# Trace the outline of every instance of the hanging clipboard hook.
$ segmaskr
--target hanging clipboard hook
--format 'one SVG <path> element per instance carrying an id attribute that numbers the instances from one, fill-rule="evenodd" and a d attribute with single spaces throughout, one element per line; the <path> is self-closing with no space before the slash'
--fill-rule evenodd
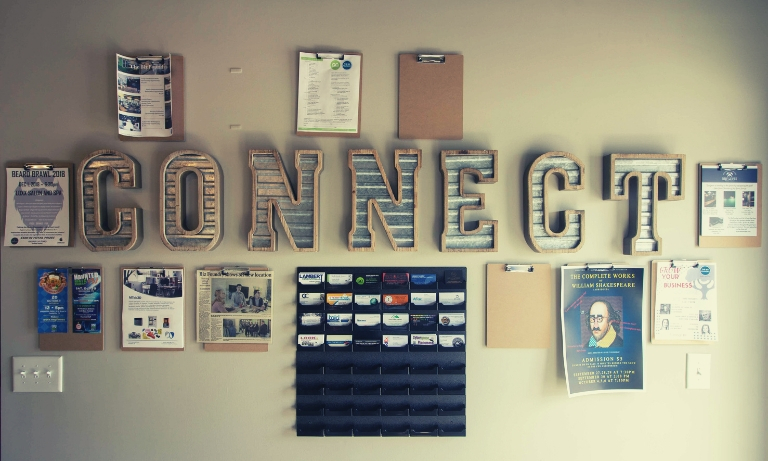
<path id="1" fill-rule="evenodd" d="M 718 163 L 718 170 L 723 170 L 727 171 L 736 170 L 746 170 L 748 166 L 748 165 L 744 164 L 734 163 Z"/>
<path id="2" fill-rule="evenodd" d="M 53 164 L 43 163 L 25 163 L 23 168 L 26 170 L 53 170 L 54 167 Z"/>
<path id="3" fill-rule="evenodd" d="M 505 264 L 505 271 L 508 272 L 534 272 L 534 266 L 532 265 L 521 265 L 509 264 Z"/>
<path id="4" fill-rule="evenodd" d="M 671 267 L 691 267 L 695 268 L 699 266 L 699 261 L 681 260 L 671 260 L 670 263 L 671 263 Z"/>
<path id="5" fill-rule="evenodd" d="M 251 273 L 250 268 L 244 267 L 227 267 L 221 269 L 222 275 L 231 276 L 249 276 Z"/>
<path id="6" fill-rule="evenodd" d="M 445 55 L 419 54 L 417 58 L 418 62 L 425 63 L 445 63 Z"/>
<path id="7" fill-rule="evenodd" d="M 315 53 L 318 60 L 319 59 L 345 59 L 345 54 L 341 53 Z"/>
<path id="8" fill-rule="evenodd" d="M 585 266 L 586 270 L 612 270 L 616 267 L 614 263 L 603 263 L 591 264 L 591 266 L 588 262 Z"/>

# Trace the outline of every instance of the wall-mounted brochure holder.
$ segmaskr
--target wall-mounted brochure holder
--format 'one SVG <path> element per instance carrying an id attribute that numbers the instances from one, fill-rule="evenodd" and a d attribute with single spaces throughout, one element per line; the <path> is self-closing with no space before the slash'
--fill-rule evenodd
<path id="1" fill-rule="evenodd" d="M 552 276 L 550 264 L 487 264 L 487 308 L 486 345 L 491 348 L 549 348 L 551 340 L 551 322 L 553 307 L 551 296 L 551 284 Z"/>
<path id="2" fill-rule="evenodd" d="M 298 267 L 297 273 L 296 431 L 299 436 L 465 436 L 466 380 L 466 269 L 454 267 Z"/>
<path id="3" fill-rule="evenodd" d="M 185 119 L 184 114 L 185 108 L 184 99 L 185 87 L 184 74 L 184 60 L 183 56 L 175 55 L 171 55 L 170 82 L 170 95 L 166 95 L 166 100 L 170 96 L 171 104 L 171 114 L 173 133 L 171 136 L 127 136 L 118 134 L 118 139 L 122 141 L 157 141 L 161 142 L 180 141 L 185 141 Z M 129 83 L 118 80 L 118 90 L 131 89 L 125 95 L 134 91 L 131 87 L 125 84 Z M 127 111 L 126 116 L 131 117 Z"/>
<path id="4" fill-rule="evenodd" d="M 698 245 L 702 247 L 760 247 L 762 231 L 762 170 L 761 163 L 750 162 L 746 163 L 699 163 L 699 222 Z"/>
<path id="5" fill-rule="evenodd" d="M 100 267 L 85 268 L 41 269 L 37 270 L 38 301 L 38 346 L 41 351 L 104 351 L 103 287 L 102 278 L 103 273 Z M 57 314 L 51 313 L 50 302 L 63 308 L 63 316 L 61 311 Z M 50 320 L 55 327 L 45 326 Z M 59 319 L 51 318 L 58 315 Z"/>

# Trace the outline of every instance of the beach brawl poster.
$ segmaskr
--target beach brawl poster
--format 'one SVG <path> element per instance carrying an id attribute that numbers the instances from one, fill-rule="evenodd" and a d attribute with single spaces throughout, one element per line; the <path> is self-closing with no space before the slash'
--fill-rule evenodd
<path id="1" fill-rule="evenodd" d="M 569 396 L 606 392 L 643 391 L 643 318 L 642 313 L 644 286 L 644 268 L 635 266 L 588 265 L 584 266 L 562 266 L 561 271 L 561 317 L 566 381 Z"/>

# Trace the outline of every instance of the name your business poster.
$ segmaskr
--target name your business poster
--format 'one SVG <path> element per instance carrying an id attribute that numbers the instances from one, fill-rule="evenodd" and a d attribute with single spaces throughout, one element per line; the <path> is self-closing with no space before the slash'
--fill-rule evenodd
<path id="1" fill-rule="evenodd" d="M 644 382 L 643 371 L 643 318 L 644 268 L 633 266 L 590 267 L 586 266 L 562 266 L 561 271 L 562 279 L 561 300 L 561 317 L 566 381 L 569 396 L 608 392 L 642 391 Z"/>

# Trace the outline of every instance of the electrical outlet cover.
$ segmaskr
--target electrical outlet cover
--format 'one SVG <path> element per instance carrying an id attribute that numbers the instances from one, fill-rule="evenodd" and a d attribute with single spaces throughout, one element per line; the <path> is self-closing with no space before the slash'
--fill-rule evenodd
<path id="1" fill-rule="evenodd" d="M 710 389 L 711 365 L 711 354 L 695 354 L 689 353 L 687 356 L 687 376 L 686 385 L 687 389 Z"/>

